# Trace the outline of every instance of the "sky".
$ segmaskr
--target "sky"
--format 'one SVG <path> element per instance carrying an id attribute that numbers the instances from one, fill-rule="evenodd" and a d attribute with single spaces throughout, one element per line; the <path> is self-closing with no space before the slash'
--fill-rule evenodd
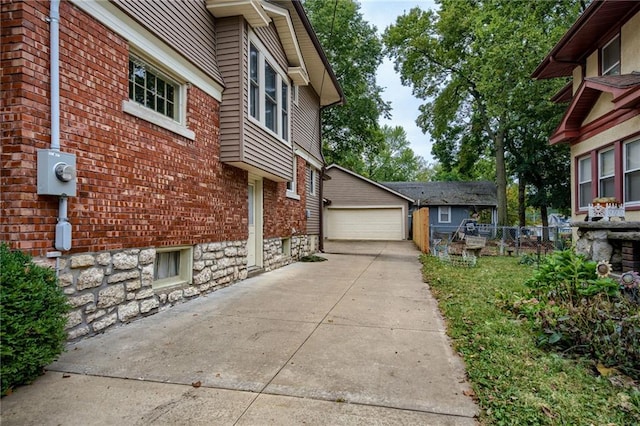
<path id="1" fill-rule="evenodd" d="M 432 143 L 428 134 L 423 134 L 421 129 L 416 126 L 415 121 L 419 114 L 418 108 L 423 102 L 413 96 L 410 87 L 402 86 L 399 75 L 394 71 L 393 62 L 387 57 L 383 62 L 378 68 L 377 77 L 377 84 L 384 88 L 383 99 L 391 102 L 392 116 L 390 120 L 384 119 L 379 120 L 381 125 L 400 126 L 406 131 L 408 139 L 415 154 L 421 156 L 429 163 L 435 162 L 431 154 Z M 435 8 L 435 0 L 359 0 L 361 13 L 365 21 L 376 27 L 380 35 L 390 25 L 394 24 L 397 17 L 417 6 L 424 10 Z"/>

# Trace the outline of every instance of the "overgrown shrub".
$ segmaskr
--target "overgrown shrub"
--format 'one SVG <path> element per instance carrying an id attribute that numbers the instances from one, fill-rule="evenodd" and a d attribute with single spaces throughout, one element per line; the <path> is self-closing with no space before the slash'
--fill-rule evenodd
<path id="1" fill-rule="evenodd" d="M 570 250 L 566 250 L 553 253 L 545 258 L 532 278 L 525 282 L 530 289 L 530 293 L 525 299 L 517 301 L 513 306 L 517 312 L 533 321 L 539 332 L 539 344 L 567 352 L 588 355 L 597 361 L 608 367 L 615 366 L 633 378 L 640 379 L 640 306 L 634 298 L 628 296 L 629 288 L 621 291 L 619 283 L 609 278 L 598 278 L 596 272 L 596 263 L 586 259 Z"/>
<path id="2" fill-rule="evenodd" d="M 64 330 L 68 308 L 67 300 L 57 283 L 57 277 L 52 269 L 34 264 L 30 256 L 18 251 L 12 251 L 3 242 L 0 246 L 0 379 L 1 395 L 6 395 L 14 386 L 31 382 L 42 373 L 44 367 L 53 361 L 63 351 L 66 334 Z"/>

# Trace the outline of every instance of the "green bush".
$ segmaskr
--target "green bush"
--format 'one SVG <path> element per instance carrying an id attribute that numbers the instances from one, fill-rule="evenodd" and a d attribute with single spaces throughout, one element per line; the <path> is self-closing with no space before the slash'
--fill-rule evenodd
<path id="1" fill-rule="evenodd" d="M 30 256 L 18 251 L 12 251 L 3 242 L 0 246 L 0 379 L 1 395 L 6 395 L 14 386 L 31 382 L 42 373 L 44 367 L 50 363 L 62 352 L 66 338 L 65 327 L 67 313 L 69 309 L 66 298 L 57 284 L 57 278 L 54 270 L 34 264 Z"/>
<path id="2" fill-rule="evenodd" d="M 532 278 L 525 282 L 531 291 L 524 300 L 519 300 L 512 305 L 515 311 L 531 320 L 539 331 L 538 343 L 564 352 L 586 355 L 608 367 L 615 366 L 633 378 L 640 380 L 640 306 L 627 294 L 631 290 L 625 289 L 621 294 L 620 285 L 610 278 L 598 278 L 596 272 L 596 263 L 586 259 L 570 250 L 564 250 L 546 257 Z"/>

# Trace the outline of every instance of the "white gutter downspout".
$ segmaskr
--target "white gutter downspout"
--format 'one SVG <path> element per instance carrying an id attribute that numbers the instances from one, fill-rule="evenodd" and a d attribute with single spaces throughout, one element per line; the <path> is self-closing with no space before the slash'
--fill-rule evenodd
<path id="1" fill-rule="evenodd" d="M 51 144 L 50 148 L 54 150 L 60 150 L 60 120 L 59 67 L 59 21 L 60 17 L 59 12 L 59 0 L 51 0 L 50 5 L 50 77 L 51 105 Z"/>
<path id="2" fill-rule="evenodd" d="M 51 106 L 51 142 L 50 146 L 51 150 L 60 151 L 60 88 L 59 55 L 59 28 L 60 14 L 59 12 L 60 0 L 50 0 L 50 7 L 50 88 L 51 94 L 50 98 Z M 68 209 L 68 199 L 67 195 L 60 195 L 59 200 L 58 225 L 56 226 L 55 249 L 68 251 L 71 247 L 70 230 L 71 227 L 68 221 L 67 213 Z"/>

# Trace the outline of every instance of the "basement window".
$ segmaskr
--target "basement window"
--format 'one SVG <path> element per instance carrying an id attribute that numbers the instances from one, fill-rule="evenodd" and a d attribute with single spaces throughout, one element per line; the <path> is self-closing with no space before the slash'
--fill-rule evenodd
<path id="1" fill-rule="evenodd" d="M 192 247 L 172 247 L 170 248 L 160 248 L 156 249 L 156 256 L 154 264 L 154 280 L 152 286 L 155 289 L 190 284 L 192 280 Z"/>

